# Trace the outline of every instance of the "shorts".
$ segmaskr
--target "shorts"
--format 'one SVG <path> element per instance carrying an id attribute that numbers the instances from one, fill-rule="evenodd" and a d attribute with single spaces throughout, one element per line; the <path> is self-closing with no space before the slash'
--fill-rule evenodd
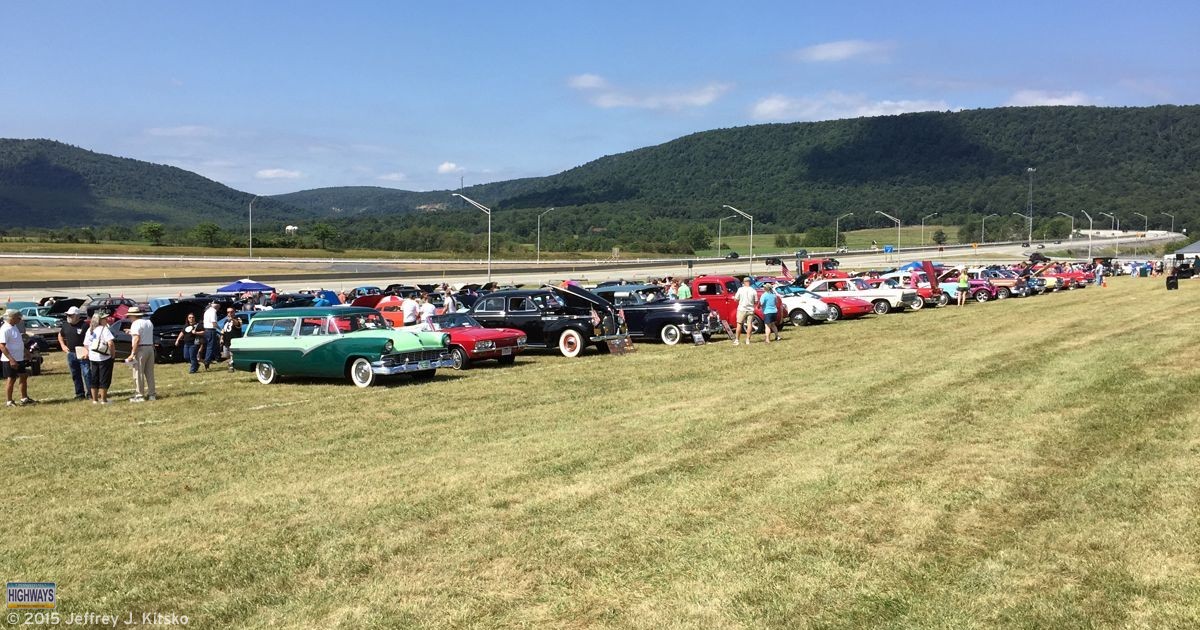
<path id="1" fill-rule="evenodd" d="M 774 311 L 768 312 L 764 310 L 763 315 L 765 323 L 770 324 L 776 323 L 778 320 L 778 311 Z"/>
<path id="2" fill-rule="evenodd" d="M 736 320 L 739 325 L 743 324 L 750 320 L 754 315 L 753 311 L 746 311 L 738 310 L 737 313 L 737 320 Z"/>
<path id="3" fill-rule="evenodd" d="M 112 358 L 104 361 L 91 361 L 90 380 L 89 387 L 93 389 L 108 389 L 111 385 L 113 373 L 113 368 L 114 362 Z"/>
<path id="4" fill-rule="evenodd" d="M 20 375 L 25 375 L 29 364 L 27 360 L 18 361 L 16 367 L 12 366 L 7 360 L 3 360 L 2 374 L 5 379 L 16 378 Z"/>

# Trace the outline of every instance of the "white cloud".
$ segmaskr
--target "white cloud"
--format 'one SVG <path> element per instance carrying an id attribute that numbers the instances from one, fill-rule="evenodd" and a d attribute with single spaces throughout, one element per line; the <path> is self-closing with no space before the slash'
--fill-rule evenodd
<path id="1" fill-rule="evenodd" d="M 1043 106 L 1066 105 L 1087 105 L 1096 103 L 1095 99 L 1080 91 L 1060 92 L 1054 92 L 1038 90 L 1018 90 L 1005 105 L 1014 106 Z"/>
<path id="2" fill-rule="evenodd" d="M 208 127 L 196 125 L 184 125 L 173 127 L 158 127 L 146 129 L 145 133 L 150 136 L 159 137 L 214 137 L 219 135 L 217 131 Z"/>
<path id="3" fill-rule="evenodd" d="M 710 83 L 699 88 L 670 92 L 648 93 L 639 93 L 613 87 L 602 77 L 592 74 L 575 75 L 567 80 L 568 86 L 586 94 L 590 103 L 601 108 L 628 108 L 677 111 L 688 108 L 704 107 L 710 105 L 731 89 L 731 85 L 720 83 Z"/>
<path id="4" fill-rule="evenodd" d="M 943 100 L 871 100 L 861 94 L 848 94 L 834 91 L 815 97 L 793 98 L 781 95 L 773 95 L 758 101 L 751 109 L 751 115 L 754 119 L 769 121 L 815 121 L 900 114 L 904 113 L 953 109 Z"/>
<path id="5" fill-rule="evenodd" d="M 263 169 L 256 172 L 254 176 L 258 179 L 298 179 L 304 175 L 299 171 L 276 168 L 270 169 Z"/>
<path id="6" fill-rule="evenodd" d="M 391 182 L 402 182 L 407 180 L 408 178 L 406 174 L 402 172 L 394 172 L 381 175 L 378 178 L 379 180 Z"/>
<path id="7" fill-rule="evenodd" d="M 818 44 L 801 49 L 793 53 L 796 60 L 803 62 L 832 62 L 843 61 L 858 58 L 863 58 L 875 61 L 886 61 L 895 46 L 889 42 L 875 42 L 860 40 L 841 40 Z"/>
<path id="8" fill-rule="evenodd" d="M 465 171 L 465 169 L 450 161 L 445 161 L 437 167 L 438 174 L 450 174 L 461 173 Z"/>

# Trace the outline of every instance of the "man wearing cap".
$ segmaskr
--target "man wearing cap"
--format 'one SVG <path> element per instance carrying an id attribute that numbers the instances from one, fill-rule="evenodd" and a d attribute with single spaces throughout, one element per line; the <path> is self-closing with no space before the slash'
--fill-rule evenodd
<path id="1" fill-rule="evenodd" d="M 90 369 L 90 361 L 77 355 L 76 350 L 85 346 L 84 337 L 88 329 L 88 323 L 83 319 L 84 312 L 76 306 L 71 306 L 66 312 L 66 320 L 63 324 L 58 337 L 58 342 L 66 357 L 74 385 L 76 400 L 81 400 L 89 397 Z"/>
<path id="2" fill-rule="evenodd" d="M 218 361 L 220 345 L 219 341 L 217 324 L 218 318 L 217 312 L 218 302 L 212 302 L 204 312 L 202 320 L 204 336 L 204 352 L 203 363 L 206 370 L 209 370 L 210 364 Z"/>
<path id="3" fill-rule="evenodd" d="M 24 344 L 19 324 L 22 318 L 20 311 L 10 309 L 5 313 L 3 325 L 0 325 L 0 360 L 4 361 L 0 370 L 6 382 L 6 407 L 13 407 L 18 405 L 13 399 L 13 393 L 16 382 L 20 382 L 21 405 L 30 404 L 36 402 L 28 396 L 27 387 L 27 363 Z"/>
<path id="4" fill-rule="evenodd" d="M 144 314 L 138 306 L 133 306 L 126 313 L 126 318 L 133 320 L 130 327 L 131 341 L 131 355 L 126 361 L 131 365 L 133 370 L 135 394 L 129 401 L 137 403 L 156 400 L 154 373 L 155 352 L 154 347 L 154 330 L 152 322 L 144 318 Z"/>

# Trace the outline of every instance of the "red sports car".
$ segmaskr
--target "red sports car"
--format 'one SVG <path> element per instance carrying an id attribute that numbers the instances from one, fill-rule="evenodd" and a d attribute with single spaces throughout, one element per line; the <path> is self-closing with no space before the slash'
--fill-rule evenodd
<path id="1" fill-rule="evenodd" d="M 448 333 L 450 337 L 450 348 L 456 370 L 468 369 L 474 361 L 494 359 L 503 364 L 510 364 L 514 362 L 517 355 L 526 349 L 527 334 L 522 330 L 507 328 L 486 328 L 466 312 L 433 316 L 430 326 L 433 330 Z M 425 328 L 422 324 L 412 328 Z"/>
<path id="2" fill-rule="evenodd" d="M 870 314 L 873 309 L 872 303 L 862 299 L 853 297 L 843 297 L 821 296 L 822 301 L 830 306 L 830 315 L 829 320 L 834 321 L 840 319 L 850 319 L 864 316 Z"/>

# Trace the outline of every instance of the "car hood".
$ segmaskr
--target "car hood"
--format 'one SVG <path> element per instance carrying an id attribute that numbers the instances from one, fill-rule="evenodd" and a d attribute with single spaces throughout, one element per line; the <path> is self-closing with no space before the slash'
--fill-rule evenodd
<path id="1" fill-rule="evenodd" d="M 505 339 L 509 339 L 525 335 L 524 331 L 508 328 L 491 328 L 459 327 L 443 329 L 440 332 L 449 334 L 453 342 L 462 342 L 469 341 L 474 342 L 488 340 L 496 341 Z"/>
<path id="2" fill-rule="evenodd" d="M 61 314 L 63 314 L 72 307 L 78 307 L 83 305 L 84 299 L 72 298 L 56 301 L 49 309 L 46 315 L 52 317 Z"/>
<path id="3" fill-rule="evenodd" d="M 570 306 L 588 308 L 599 308 L 607 311 L 613 308 L 610 302 L 599 296 L 591 292 L 576 286 L 570 285 L 563 287 L 551 285 L 545 287 L 558 295 Z"/>
<path id="4" fill-rule="evenodd" d="M 168 326 L 173 325 L 182 326 L 186 324 L 186 320 L 189 313 L 195 314 L 197 321 L 202 321 L 203 314 L 207 306 L 197 302 L 183 301 L 161 306 L 150 315 L 150 321 L 156 326 Z"/>

